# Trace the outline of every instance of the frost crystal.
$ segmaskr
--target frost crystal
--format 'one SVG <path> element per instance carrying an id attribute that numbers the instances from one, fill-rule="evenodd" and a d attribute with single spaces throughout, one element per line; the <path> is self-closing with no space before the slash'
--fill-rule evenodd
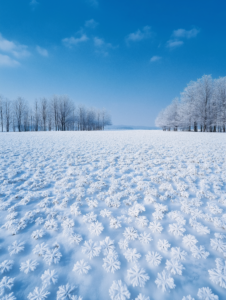
<path id="1" fill-rule="evenodd" d="M 158 273 L 158 276 L 156 280 L 155 281 L 156 284 L 158 288 L 161 288 L 163 292 L 167 291 L 171 289 L 175 288 L 175 286 L 173 278 L 168 274 L 167 274 L 165 270 L 164 269 L 162 273 Z"/>
<path id="2" fill-rule="evenodd" d="M 200 288 L 198 291 L 198 294 L 197 295 L 199 299 L 204 300 L 218 300 L 218 296 L 213 294 L 211 289 L 208 287 L 202 287 L 204 288 Z"/>
<path id="3" fill-rule="evenodd" d="M 112 241 L 109 237 L 106 237 L 105 240 L 101 241 L 100 243 L 103 253 L 105 256 L 108 255 L 110 250 L 114 250 L 115 248 L 114 243 L 113 239 Z"/>
<path id="4" fill-rule="evenodd" d="M 212 281 L 217 284 L 226 289 L 226 260 L 225 262 L 221 259 L 218 258 L 215 260 L 216 264 L 216 268 L 214 269 L 208 270 L 210 277 L 211 281 Z"/>
<path id="5" fill-rule="evenodd" d="M 36 260 L 29 260 L 31 259 L 27 260 L 26 262 L 22 262 L 20 267 L 20 271 L 25 272 L 23 273 L 27 274 L 31 271 L 34 271 L 39 264 Z"/>
<path id="6" fill-rule="evenodd" d="M 16 254 L 24 250 L 24 242 L 20 242 L 20 243 L 16 241 L 14 241 L 13 244 L 8 247 L 8 250 L 10 254 L 10 256 L 14 254 Z"/>
<path id="7" fill-rule="evenodd" d="M 3 273 L 7 271 L 11 270 L 14 263 L 14 261 L 12 260 L 7 260 L 3 261 L 0 265 L 0 272 Z"/>
<path id="8" fill-rule="evenodd" d="M 86 262 L 82 259 L 82 260 L 76 262 L 76 264 L 74 266 L 73 271 L 74 271 L 80 275 L 85 274 L 87 274 L 90 269 L 91 269 L 90 265 L 86 264 L 88 263 Z"/>
<path id="9" fill-rule="evenodd" d="M 120 249 L 125 250 L 128 248 L 128 242 L 125 238 L 124 240 L 122 239 L 121 238 L 119 242 L 118 242 Z"/>
<path id="10" fill-rule="evenodd" d="M 149 244 L 150 241 L 152 241 L 152 239 L 149 233 L 148 235 L 145 231 L 144 233 L 140 234 L 139 239 L 141 243 L 145 244 Z"/>
<path id="11" fill-rule="evenodd" d="M 28 297 L 26 297 L 30 300 L 43 300 L 47 298 L 47 297 L 50 293 L 47 291 L 46 291 L 44 287 L 41 287 L 40 289 L 37 287 L 36 286 L 33 292 L 34 293 L 29 293 Z"/>
<path id="12" fill-rule="evenodd" d="M 118 220 L 114 218 L 111 218 L 110 223 L 110 228 L 112 228 L 117 229 L 121 227 L 121 222 Z"/>
<path id="13" fill-rule="evenodd" d="M 146 281 L 149 280 L 149 276 L 146 274 L 144 269 L 137 265 L 136 265 L 132 268 L 127 270 L 127 277 L 131 285 L 132 283 L 133 287 L 137 286 L 144 287 Z"/>
<path id="14" fill-rule="evenodd" d="M 10 289 L 13 287 L 14 279 L 16 278 L 12 278 L 5 276 L 4 276 L 1 281 L 0 284 L 0 296 L 2 296 L 4 294 L 5 290 L 6 289 L 12 290 Z"/>
<path id="15" fill-rule="evenodd" d="M 184 268 L 182 264 L 177 260 L 167 260 L 166 263 L 166 269 L 170 271 L 170 273 L 175 274 L 173 275 L 179 274 L 177 275 L 182 275 L 182 271 Z"/>
<path id="16" fill-rule="evenodd" d="M 161 238 L 158 242 L 158 248 L 162 251 L 168 251 L 168 249 L 170 246 L 170 245 L 167 240 L 163 239 L 165 240 L 161 240 Z"/>
<path id="17" fill-rule="evenodd" d="M 59 288 L 57 292 L 57 300 L 68 300 L 72 299 L 72 295 L 71 294 L 75 287 L 73 286 L 71 286 L 68 284 L 60 286 L 59 287 Z"/>
<path id="18" fill-rule="evenodd" d="M 173 259 L 184 261 L 186 260 L 187 252 L 186 252 L 183 250 L 181 251 L 180 247 L 172 247 L 171 250 L 171 252 Z"/>
<path id="19" fill-rule="evenodd" d="M 196 247 L 198 246 L 193 246 L 192 245 L 191 250 L 193 257 L 197 258 L 195 259 L 199 259 L 203 258 L 205 259 L 209 256 L 209 252 L 205 252 L 205 250 L 204 246 L 200 246 L 200 248 Z"/>
<path id="20" fill-rule="evenodd" d="M 196 300 L 189 295 L 187 296 L 185 296 L 181 299 L 184 300 Z"/>
<path id="21" fill-rule="evenodd" d="M 184 227 L 183 229 L 183 226 L 177 223 L 173 223 L 175 224 L 170 224 L 169 227 L 169 232 L 176 236 L 183 236 L 183 233 L 186 231 Z"/>
<path id="22" fill-rule="evenodd" d="M 137 300 L 150 300 L 150 298 L 145 296 L 144 295 L 140 293 L 137 298 L 134 299 Z"/>
<path id="23" fill-rule="evenodd" d="M 149 227 L 150 230 L 154 233 L 156 232 L 161 233 L 163 229 L 163 228 L 160 223 L 161 222 L 153 221 L 155 222 L 150 222 Z"/>
<path id="24" fill-rule="evenodd" d="M 57 224 L 57 222 L 53 219 L 46 221 L 44 225 L 47 230 L 57 230 L 58 229 Z"/>
<path id="25" fill-rule="evenodd" d="M 226 243 L 221 240 L 223 239 L 218 239 L 217 238 L 209 240 L 211 241 L 211 245 L 213 249 L 219 251 L 221 253 L 226 253 Z"/>
<path id="26" fill-rule="evenodd" d="M 101 247 L 98 247 L 96 242 L 92 242 L 94 241 L 90 239 L 89 241 L 85 241 L 84 245 L 82 247 L 82 252 L 88 255 L 89 259 L 91 259 L 95 256 L 99 256 L 101 249 Z"/>
<path id="27" fill-rule="evenodd" d="M 99 236 L 103 230 L 104 228 L 100 222 L 96 221 L 95 223 L 91 223 L 91 225 L 89 227 L 90 232 L 95 235 Z"/>
<path id="28" fill-rule="evenodd" d="M 100 211 L 100 215 L 103 217 L 110 217 L 111 213 L 109 210 L 105 209 Z"/>
<path id="29" fill-rule="evenodd" d="M 62 255 L 58 250 L 56 247 L 55 249 L 51 250 L 47 250 L 45 254 L 43 256 L 45 262 L 49 265 L 53 264 L 52 263 L 56 264 L 59 263 L 60 259 Z"/>
<path id="30" fill-rule="evenodd" d="M 50 283 L 56 284 L 58 280 L 58 276 L 55 270 L 48 270 L 50 269 L 46 270 L 42 276 L 41 277 L 42 283 L 43 281 L 43 286 L 47 286 L 52 284 Z"/>
<path id="31" fill-rule="evenodd" d="M 108 272 L 114 273 L 115 271 L 120 269 L 120 267 L 121 263 L 114 257 L 110 255 L 109 255 L 102 260 L 104 261 L 103 268 Z"/>
<path id="32" fill-rule="evenodd" d="M 198 242 L 197 240 L 194 236 L 189 234 L 189 235 L 184 236 L 183 238 L 183 242 L 186 247 L 190 248 L 194 246 L 196 246 L 194 245 Z"/>
<path id="33" fill-rule="evenodd" d="M 117 281 L 113 281 L 113 283 L 109 290 L 110 298 L 113 300 L 123 300 L 130 299 L 130 294 L 128 290 L 126 285 L 121 282 L 123 281 L 119 280 Z"/>
<path id="34" fill-rule="evenodd" d="M 70 235 L 69 238 L 70 244 L 76 243 L 75 244 L 79 245 L 79 243 L 83 240 L 81 236 L 82 235 L 76 234 L 72 234 L 74 235 Z"/>
<path id="35" fill-rule="evenodd" d="M 38 239 L 42 237 L 44 237 L 42 236 L 46 233 L 41 229 L 39 230 L 35 230 L 37 231 L 32 232 L 31 237 L 37 240 Z"/>
<path id="36" fill-rule="evenodd" d="M 125 228 L 125 230 L 123 234 L 126 239 L 129 240 L 135 240 L 138 236 L 137 231 L 132 227 L 129 227 Z"/>
<path id="37" fill-rule="evenodd" d="M 128 262 L 134 262 L 136 263 L 141 256 L 139 252 L 138 254 L 136 249 L 134 249 L 129 248 L 125 251 L 124 255 Z"/>
<path id="38" fill-rule="evenodd" d="M 44 256 L 49 249 L 48 248 L 47 244 L 43 243 L 39 244 L 37 244 L 33 250 L 34 254 L 38 254 L 40 256 Z"/>
<path id="39" fill-rule="evenodd" d="M 146 256 L 146 261 L 152 266 L 158 266 L 161 262 L 162 256 L 156 252 L 151 252 L 149 251 Z"/>

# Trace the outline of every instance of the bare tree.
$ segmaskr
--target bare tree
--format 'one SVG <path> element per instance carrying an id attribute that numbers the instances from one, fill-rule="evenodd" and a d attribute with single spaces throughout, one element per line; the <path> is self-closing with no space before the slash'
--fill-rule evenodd
<path id="1" fill-rule="evenodd" d="M 46 98 L 42 98 L 41 100 L 41 104 L 39 105 L 41 105 L 40 109 L 41 115 L 43 126 L 43 130 L 46 131 L 47 117 L 47 105 L 48 103 Z"/>
<path id="2" fill-rule="evenodd" d="M 30 120 L 28 107 L 25 106 L 23 116 L 23 130 L 26 131 L 24 132 L 29 131 L 30 127 L 29 124 L 30 126 L 29 122 Z"/>
<path id="3" fill-rule="evenodd" d="M 5 127 L 7 132 L 9 132 L 10 128 L 11 120 L 11 101 L 7 99 L 6 99 L 4 103 L 5 109 Z"/>
<path id="4" fill-rule="evenodd" d="M 35 100 L 34 109 L 34 130 L 37 131 L 38 131 L 39 127 L 40 116 L 39 111 L 39 107 L 38 102 L 39 101 Z"/>
<path id="5" fill-rule="evenodd" d="M 56 96 L 54 96 L 51 101 L 51 109 L 53 117 L 54 122 L 54 126 L 56 131 L 59 130 L 59 104 L 58 97 Z"/>
<path id="6" fill-rule="evenodd" d="M 103 110 L 102 113 L 102 130 L 104 130 L 105 126 L 113 124 L 111 122 L 111 116 L 105 111 L 107 110 Z"/>
<path id="7" fill-rule="evenodd" d="M 15 116 L 17 124 L 18 131 L 21 132 L 22 128 L 22 121 L 25 108 L 26 104 L 25 106 L 25 102 L 21 97 L 17 97 L 19 98 L 15 101 Z"/>
<path id="8" fill-rule="evenodd" d="M 3 106 L 4 108 L 4 101 L 2 96 L 0 94 L 0 119 L 1 131 L 3 132 L 4 117 L 3 110 L 4 110 Z"/>

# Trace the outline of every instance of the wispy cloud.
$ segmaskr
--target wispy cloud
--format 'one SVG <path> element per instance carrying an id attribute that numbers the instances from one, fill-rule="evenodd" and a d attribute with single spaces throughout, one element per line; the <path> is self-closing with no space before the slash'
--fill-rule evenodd
<path id="1" fill-rule="evenodd" d="M 97 22 L 93 19 L 89 19 L 91 20 L 87 20 L 85 23 L 85 27 L 89 28 L 94 29 L 97 27 L 98 23 L 99 22 Z"/>
<path id="2" fill-rule="evenodd" d="M 30 3 L 29 3 L 33 11 L 35 8 L 36 8 L 39 3 L 37 0 L 31 0 Z"/>
<path id="3" fill-rule="evenodd" d="M 142 30 L 139 29 L 133 33 L 131 33 L 126 37 L 126 41 L 129 42 L 137 42 L 142 41 L 142 40 L 151 38 L 153 34 L 151 30 L 151 27 L 149 26 L 145 26 L 145 28 L 144 26 Z"/>
<path id="4" fill-rule="evenodd" d="M 0 68 L 1 66 L 6 67 L 15 67 L 20 65 L 21 64 L 17 61 L 11 58 L 10 56 L 6 55 L 0 54 Z"/>
<path id="5" fill-rule="evenodd" d="M 162 59 L 162 57 L 158 56 L 153 56 L 150 60 L 150 62 L 156 62 Z"/>
<path id="6" fill-rule="evenodd" d="M 188 39 L 196 37 L 200 31 L 199 29 L 194 28 L 190 30 L 180 29 L 174 30 L 172 36 L 176 38 L 186 38 Z"/>
<path id="7" fill-rule="evenodd" d="M 184 43 L 183 39 L 188 39 L 195 38 L 201 30 L 194 28 L 190 30 L 180 29 L 174 30 L 171 36 L 171 39 L 167 41 L 166 47 L 173 49 L 182 46 Z"/>
<path id="8" fill-rule="evenodd" d="M 94 7 L 98 7 L 99 5 L 99 1 L 97 0 L 86 0 L 86 2 L 90 5 Z"/>
<path id="9" fill-rule="evenodd" d="M 83 34 L 79 37 L 73 37 L 73 36 L 69 38 L 64 38 L 62 41 L 65 46 L 69 48 L 71 48 L 73 46 L 77 45 L 81 43 L 83 43 L 89 40 L 89 39 L 86 34 Z"/>
<path id="10" fill-rule="evenodd" d="M 167 40 L 167 45 L 166 46 L 171 49 L 173 49 L 181 46 L 185 43 L 183 41 L 175 40 L 169 40 L 168 42 Z"/>
<path id="11" fill-rule="evenodd" d="M 30 55 L 30 53 L 27 49 L 28 47 L 24 45 L 19 44 L 12 41 L 10 41 L 6 39 L 0 34 L 0 51 L 10 54 L 18 58 L 26 57 Z"/>
<path id="12" fill-rule="evenodd" d="M 112 49 L 118 48 L 114 46 L 110 43 L 105 42 L 104 39 L 100 38 L 96 36 L 96 37 L 93 38 L 93 40 L 95 48 L 96 53 L 100 54 L 104 56 L 108 56 L 109 54 L 109 50 Z"/>
<path id="13" fill-rule="evenodd" d="M 48 57 L 48 51 L 45 49 L 39 46 L 36 46 L 36 50 L 41 56 Z"/>

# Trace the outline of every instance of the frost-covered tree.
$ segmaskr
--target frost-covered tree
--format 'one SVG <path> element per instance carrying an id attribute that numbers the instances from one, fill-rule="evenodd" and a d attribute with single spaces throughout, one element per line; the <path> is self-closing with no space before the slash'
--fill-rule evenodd
<path id="1" fill-rule="evenodd" d="M 190 131 L 210 131 L 212 132 L 221 131 L 225 132 L 226 124 L 226 77 L 221 78 L 214 80 L 212 79 L 211 75 L 204 75 L 196 81 L 191 81 L 180 95 L 180 99 L 173 100 L 172 103 L 159 113 L 156 119 L 156 126 L 160 127 L 164 130 L 176 130 L 179 128 Z"/>

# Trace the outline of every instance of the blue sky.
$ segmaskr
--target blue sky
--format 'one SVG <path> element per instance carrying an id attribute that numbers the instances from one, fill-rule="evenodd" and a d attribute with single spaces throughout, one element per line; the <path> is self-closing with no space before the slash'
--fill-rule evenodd
<path id="1" fill-rule="evenodd" d="M 190 80 L 195 80 L 205 74 L 211 74 L 215 78 L 226 75 L 226 41 L 225 37 L 226 29 L 226 2 L 222 0 L 208 1 L 199 0 L 181 1 L 113 0 L 66 0 L 62 1 L 42 0 L 8 0 L 0 2 L 0 94 L 13 100 L 20 96 L 31 102 L 35 99 L 43 96 L 50 97 L 54 94 L 67 94 L 79 104 L 107 109 L 111 113 L 113 125 L 137 125 L 152 126 L 159 111 L 171 102 L 174 97 L 178 96 L 183 89 Z"/>

